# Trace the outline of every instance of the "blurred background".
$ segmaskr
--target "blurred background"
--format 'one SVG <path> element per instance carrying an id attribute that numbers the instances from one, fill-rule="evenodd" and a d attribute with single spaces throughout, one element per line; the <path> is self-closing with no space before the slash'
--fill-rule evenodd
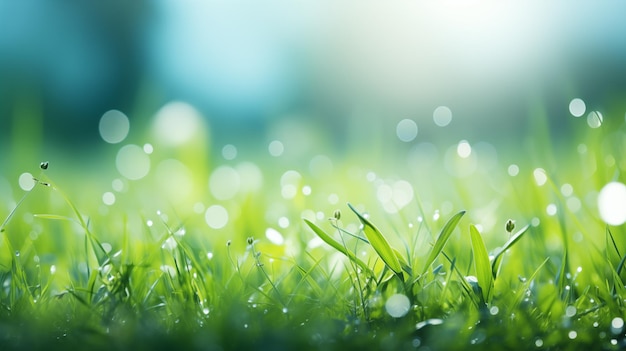
<path id="1" fill-rule="evenodd" d="M 34 138 L 42 137 L 46 145 L 92 148 L 100 142 L 96 125 L 104 113 L 114 108 L 125 113 L 133 124 L 152 115 L 165 104 L 176 99 L 192 105 L 209 123 L 214 138 L 222 143 L 236 135 L 254 142 L 275 121 L 302 119 L 320 129 L 340 148 L 354 124 L 390 123 L 394 128 L 401 119 L 413 119 L 419 127 L 419 138 L 433 139 L 433 112 L 442 105 L 452 120 L 447 132 L 468 138 L 509 139 L 524 130 L 528 117 L 539 105 L 565 135 L 570 127 L 561 120 L 570 115 L 567 106 L 573 98 L 582 98 L 589 108 L 610 108 L 626 88 L 626 21 L 622 21 L 626 6 L 617 1 L 601 5 L 590 2 L 563 3 L 474 1 L 402 2 L 381 5 L 376 2 L 334 4 L 330 2 L 307 3 L 234 1 L 133 1 L 109 1 L 97 4 L 79 4 L 62 1 L 32 0 L 0 3 L 0 126 L 3 151 L 11 147 L 11 130 L 32 127 Z M 42 125 L 43 136 L 34 132 Z"/>
<path id="2" fill-rule="evenodd" d="M 528 170 L 522 166 L 534 162 L 521 151 L 534 148 L 536 156 L 563 143 L 573 154 L 587 152 L 576 136 L 601 125 L 621 126 L 625 120 L 626 63 L 626 4 L 619 2 L 596 2 L 406 1 L 381 4 L 377 2 L 199 1 L 111 1 L 91 3 L 32 0 L 0 2 L 0 176 L 1 193 L 10 195 L 19 176 L 21 189 L 28 189 L 29 176 L 41 160 L 50 160 L 52 175 L 65 169 L 64 181 L 70 183 L 73 175 L 103 194 L 101 205 L 111 206 L 133 182 L 151 174 L 160 188 L 178 203 L 197 193 L 194 187 L 209 188 L 212 198 L 225 202 L 241 192 L 267 190 L 261 178 L 276 180 L 277 194 L 293 200 L 295 186 L 306 195 L 312 191 L 298 183 L 302 173 L 313 175 L 321 185 L 341 173 L 368 182 L 379 178 L 369 168 L 393 175 L 407 173 L 411 184 L 427 181 L 439 168 L 455 177 L 482 176 L 496 168 L 511 176 L 540 167 L 550 170 L 550 164 L 537 162 Z M 405 204 L 413 200 L 413 188 L 407 183 L 376 184 L 378 200 Z M 340 184 L 323 195 L 332 205 L 346 201 Z M 203 214 L 207 206 L 197 206 L 194 211 Z M 423 184 L 418 193 L 433 191 Z M 360 164 L 363 168 L 350 168 L 343 165 Z"/>

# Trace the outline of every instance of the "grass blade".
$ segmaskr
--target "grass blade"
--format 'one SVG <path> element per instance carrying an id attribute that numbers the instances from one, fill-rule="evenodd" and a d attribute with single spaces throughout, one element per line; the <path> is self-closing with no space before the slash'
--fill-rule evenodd
<path id="1" fill-rule="evenodd" d="M 352 252 L 347 250 L 344 246 L 334 239 L 320 228 L 316 225 L 307 219 L 303 219 L 308 226 L 325 242 L 338 251 L 342 253 L 373 277 L 375 276 L 372 270 L 362 261 L 355 256 Z"/>
<path id="2" fill-rule="evenodd" d="M 488 253 L 482 239 L 481 235 L 474 225 L 470 224 L 470 235 L 476 270 L 476 277 L 477 277 L 479 286 L 481 286 L 484 300 L 488 303 L 490 302 L 493 291 L 494 283 Z"/>
<path id="3" fill-rule="evenodd" d="M 492 274 L 494 279 L 496 278 L 499 270 L 499 266 L 502 259 L 502 254 L 505 252 L 517 242 L 525 232 L 529 229 L 530 225 L 528 224 L 513 235 L 511 237 L 496 253 L 493 260 L 492 265 Z"/>
<path id="4" fill-rule="evenodd" d="M 438 237 L 433 248 L 430 253 L 426 262 L 423 270 L 422 275 L 427 271 L 438 255 L 442 252 L 445 245 L 454 230 L 458 224 L 461 218 L 465 213 L 467 211 L 463 210 L 451 217 L 445 225 Z"/>
<path id="5" fill-rule="evenodd" d="M 402 274 L 402 268 L 395 251 L 392 248 L 389 243 L 377 227 L 366 218 L 359 213 L 349 202 L 348 204 L 349 208 L 356 214 L 363 226 L 363 231 L 370 244 L 388 267 L 395 273 L 401 276 Z"/>

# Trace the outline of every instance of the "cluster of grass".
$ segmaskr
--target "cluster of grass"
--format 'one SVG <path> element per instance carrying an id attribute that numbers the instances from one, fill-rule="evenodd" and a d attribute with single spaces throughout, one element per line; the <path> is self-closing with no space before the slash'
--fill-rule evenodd
<path id="1" fill-rule="evenodd" d="M 524 172 L 514 177 L 506 174 L 506 165 L 500 164 L 500 173 L 487 177 L 483 174 L 431 185 L 446 194 L 455 193 L 450 210 L 438 212 L 442 198 L 429 199 L 430 207 L 426 209 L 419 195 L 397 214 L 385 213 L 372 193 L 373 181 L 353 185 L 343 196 L 359 198 L 346 208 L 317 203 L 312 210 L 299 197 L 294 200 L 285 243 L 278 245 L 263 237 L 267 226 L 261 213 L 264 201 L 247 197 L 226 234 L 209 229 L 201 215 L 138 208 L 132 200 L 118 211 L 101 211 L 101 204 L 82 207 L 73 200 L 89 184 L 85 179 L 74 182 L 69 191 L 55 183 L 44 163 L 32 189 L 10 205 L 0 229 L 0 349 L 203 349 L 423 349 L 618 349 L 626 347 L 625 233 L 622 227 L 607 227 L 597 216 L 592 195 L 610 180 L 622 180 L 624 131 L 620 130 L 587 135 L 584 148 L 547 157 L 544 150 L 533 155 L 541 161 L 516 161 Z M 493 199 L 487 202 L 474 192 L 486 184 Z M 160 194 L 143 190 L 127 194 L 152 200 Z M 494 217 L 496 224 L 481 232 L 483 216 Z M 547 179 L 539 185 L 532 171 L 540 166 Z M 580 206 L 567 206 L 572 192 L 577 196 Z M 315 216 L 301 220 L 302 213 L 311 213 Z M 563 191 L 564 183 L 575 191 Z M 324 186 L 312 183 L 313 190 Z"/>

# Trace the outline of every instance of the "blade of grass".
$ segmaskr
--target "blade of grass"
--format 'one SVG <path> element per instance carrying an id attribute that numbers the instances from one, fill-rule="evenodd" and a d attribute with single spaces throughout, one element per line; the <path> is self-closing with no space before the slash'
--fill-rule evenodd
<path id="1" fill-rule="evenodd" d="M 481 286 L 484 300 L 488 303 L 490 303 L 493 292 L 494 283 L 490 264 L 488 254 L 481 235 L 474 225 L 470 223 L 470 235 L 476 270 L 476 277 L 477 277 L 479 286 Z"/>
<path id="2" fill-rule="evenodd" d="M 494 256 L 492 263 L 492 274 L 494 279 L 496 278 L 499 270 L 500 263 L 502 259 L 502 254 L 505 252 L 515 244 L 528 229 L 529 229 L 530 225 L 528 224 L 521 229 L 516 233 L 498 250 Z"/>
<path id="3" fill-rule="evenodd" d="M 402 268 L 396 254 L 397 251 L 394 251 L 387 240 L 376 226 L 366 218 L 359 213 L 349 202 L 348 204 L 349 208 L 356 214 L 363 226 L 363 231 L 371 245 L 384 262 L 393 272 L 402 277 Z"/>
<path id="4" fill-rule="evenodd" d="M 422 273 L 422 275 L 426 273 L 431 265 L 439 254 L 442 252 L 445 245 L 454 230 L 462 217 L 466 211 L 464 210 L 459 212 L 450 218 L 440 233 L 437 240 L 426 261 Z"/>
<path id="5" fill-rule="evenodd" d="M 346 256 L 371 276 L 375 278 L 375 275 L 371 269 L 362 261 L 355 256 L 354 253 L 350 252 L 346 248 L 316 225 L 307 219 L 303 219 L 308 226 L 325 242 L 336 250 L 340 252 Z"/>

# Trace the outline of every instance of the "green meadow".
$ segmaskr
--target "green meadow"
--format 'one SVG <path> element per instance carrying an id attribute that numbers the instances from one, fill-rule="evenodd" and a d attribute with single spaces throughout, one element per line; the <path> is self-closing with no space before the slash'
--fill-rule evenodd
<path id="1" fill-rule="evenodd" d="M 217 141 L 208 124 L 188 104 L 174 103 L 129 122 L 123 113 L 115 110 L 92 126 L 102 139 L 94 149 L 73 151 L 46 146 L 45 129 L 20 127 L 16 118 L 0 179 L 0 346 L 1 350 L 154 349 L 226 350 L 233 349 L 303 350 L 580 349 L 615 350 L 625 348 L 626 288 L 625 188 L 626 152 L 624 114 L 618 109 L 603 112 L 588 111 L 580 118 L 569 116 L 561 122 L 574 132 L 556 139 L 544 113 L 529 116 L 526 130 L 513 142 L 504 134 L 495 142 L 449 138 L 455 122 L 438 127 L 426 142 L 408 120 L 368 132 L 366 119 L 358 121 L 340 136 L 347 146 L 338 151 L 323 128 L 290 121 L 276 122 L 277 135 L 257 144 Z"/>

